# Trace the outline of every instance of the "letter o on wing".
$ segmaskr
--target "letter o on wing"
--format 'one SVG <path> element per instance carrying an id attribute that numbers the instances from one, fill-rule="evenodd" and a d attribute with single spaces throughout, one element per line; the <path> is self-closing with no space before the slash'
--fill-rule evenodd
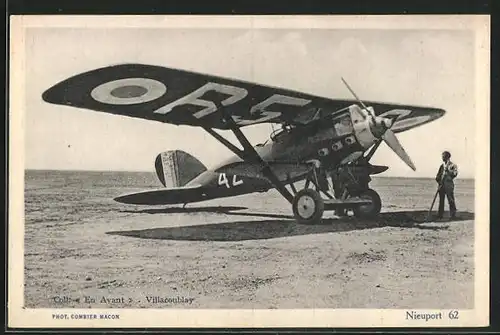
<path id="1" fill-rule="evenodd" d="M 114 105 L 127 105 L 144 103 L 158 99 L 166 93 L 167 87 L 162 83 L 153 79 L 143 78 L 125 78 L 104 83 L 94 88 L 91 93 L 92 98 L 97 101 L 102 103 Z"/>

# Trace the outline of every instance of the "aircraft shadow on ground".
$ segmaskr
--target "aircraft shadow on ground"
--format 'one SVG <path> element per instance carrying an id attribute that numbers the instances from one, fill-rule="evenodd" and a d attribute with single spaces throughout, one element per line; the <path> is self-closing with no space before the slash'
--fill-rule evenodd
<path id="1" fill-rule="evenodd" d="M 121 210 L 120 212 L 126 213 L 139 214 L 164 214 L 187 213 L 198 213 L 202 212 L 211 213 L 230 213 L 234 211 L 243 210 L 249 209 L 248 207 L 234 206 L 210 206 L 208 207 L 176 207 L 158 208 L 138 210 Z"/>
<path id="2" fill-rule="evenodd" d="M 279 218 L 275 220 L 261 220 L 226 222 L 210 224 L 175 227 L 156 228 L 140 230 L 107 232 L 107 234 L 148 239 L 154 239 L 188 241 L 237 241 L 267 239 L 314 234 L 340 232 L 387 227 L 414 228 L 432 230 L 448 229 L 450 224 L 474 219 L 474 213 L 466 212 L 458 212 L 458 218 L 452 221 L 444 220 L 445 225 L 433 225 L 431 222 L 427 223 L 427 211 L 382 212 L 376 220 L 360 220 L 353 217 L 324 219 L 321 224 L 311 225 L 296 224 L 292 216 L 244 212 L 230 213 L 236 216 L 261 217 Z"/>

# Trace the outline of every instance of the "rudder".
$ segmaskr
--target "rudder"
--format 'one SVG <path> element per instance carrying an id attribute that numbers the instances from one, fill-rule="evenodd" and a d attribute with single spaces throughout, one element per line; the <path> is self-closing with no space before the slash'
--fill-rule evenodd
<path id="1" fill-rule="evenodd" d="M 167 188 L 180 187 L 185 185 L 194 178 L 208 169 L 197 159 L 191 155 L 181 150 L 173 150 L 160 153 L 155 160 L 155 167 L 157 175 L 161 183 Z"/>

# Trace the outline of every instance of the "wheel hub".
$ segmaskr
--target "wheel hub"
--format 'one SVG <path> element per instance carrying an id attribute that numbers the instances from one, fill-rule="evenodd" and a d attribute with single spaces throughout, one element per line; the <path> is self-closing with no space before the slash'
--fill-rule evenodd
<path id="1" fill-rule="evenodd" d="M 304 218 L 309 218 L 314 215 L 316 207 L 315 202 L 313 198 L 307 195 L 304 195 L 298 199 L 297 205 L 297 210 L 299 215 Z"/>

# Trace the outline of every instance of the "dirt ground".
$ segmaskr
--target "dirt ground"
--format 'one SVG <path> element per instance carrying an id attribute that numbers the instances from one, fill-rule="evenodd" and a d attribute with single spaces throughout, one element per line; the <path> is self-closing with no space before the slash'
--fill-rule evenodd
<path id="1" fill-rule="evenodd" d="M 377 221 L 360 221 L 350 217 L 342 220 L 327 212 L 322 224 L 308 226 L 295 223 L 288 204 L 274 191 L 189 205 L 184 209 L 177 207 L 140 207 L 120 205 L 111 200 L 113 196 L 142 188 L 134 181 L 129 185 L 105 184 L 106 175 L 100 176 L 101 184 L 94 182 L 87 184 L 78 178 L 64 177 L 59 184 L 53 179 L 44 183 L 28 181 L 26 191 L 25 258 L 25 307 L 175 308 L 474 308 L 474 234 L 473 193 L 469 184 L 458 184 L 456 193 L 460 218 L 454 221 L 424 222 L 435 188 L 421 186 L 406 186 L 404 180 L 374 182 L 384 202 L 383 212 Z"/>

